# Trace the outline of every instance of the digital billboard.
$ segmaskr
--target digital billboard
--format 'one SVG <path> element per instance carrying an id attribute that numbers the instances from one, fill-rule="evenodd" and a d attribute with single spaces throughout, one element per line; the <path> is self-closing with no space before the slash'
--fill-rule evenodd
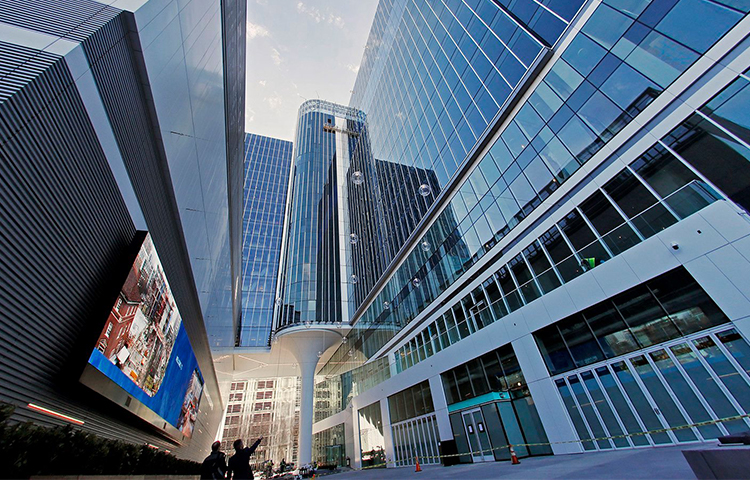
<path id="1" fill-rule="evenodd" d="M 134 262 L 94 346 L 80 381 L 175 437 L 192 435 L 203 391 L 204 381 L 189 339 L 182 323 L 182 319 L 150 236 L 146 235 Z"/>

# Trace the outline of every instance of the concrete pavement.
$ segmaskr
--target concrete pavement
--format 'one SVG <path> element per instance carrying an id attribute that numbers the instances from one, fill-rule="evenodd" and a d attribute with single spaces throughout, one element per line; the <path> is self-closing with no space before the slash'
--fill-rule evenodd
<path id="1" fill-rule="evenodd" d="M 705 448 L 708 444 L 693 444 L 676 446 L 634 449 L 617 451 L 528 458 L 522 459 L 520 465 L 512 465 L 508 462 L 494 462 L 459 465 L 449 467 L 435 466 L 423 466 L 421 473 L 415 473 L 413 467 L 406 467 L 358 471 L 336 474 L 331 480 L 422 479 L 426 480 L 449 479 L 474 480 L 499 478 L 504 479 L 572 479 L 578 480 L 597 479 L 696 479 L 682 454 L 682 450 L 694 448 Z"/>

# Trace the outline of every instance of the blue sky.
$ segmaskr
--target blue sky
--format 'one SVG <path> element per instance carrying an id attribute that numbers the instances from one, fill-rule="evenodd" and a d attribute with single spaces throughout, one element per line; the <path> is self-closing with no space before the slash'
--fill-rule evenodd
<path id="1" fill-rule="evenodd" d="M 304 99 L 319 98 L 347 105 L 350 97 L 374 15 L 378 0 L 248 0 L 247 49 L 246 132 L 288 140 L 293 140 L 297 111 Z"/>

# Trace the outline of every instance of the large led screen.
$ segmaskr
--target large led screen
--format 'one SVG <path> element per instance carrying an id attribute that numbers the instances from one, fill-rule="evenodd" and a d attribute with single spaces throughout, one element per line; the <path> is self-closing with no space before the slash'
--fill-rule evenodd
<path id="1" fill-rule="evenodd" d="M 102 329 L 81 380 L 85 384 L 129 409 L 146 420 L 174 434 L 178 432 L 188 438 L 192 435 L 203 390 L 204 381 L 172 293 L 150 236 L 146 235 L 136 258 Z M 91 366 L 103 375 L 91 371 Z M 177 431 L 167 427 L 166 422 Z"/>

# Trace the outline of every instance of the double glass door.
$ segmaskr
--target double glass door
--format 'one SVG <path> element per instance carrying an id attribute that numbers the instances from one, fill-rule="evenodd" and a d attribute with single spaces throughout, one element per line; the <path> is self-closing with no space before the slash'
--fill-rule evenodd
<path id="1" fill-rule="evenodd" d="M 750 412 L 750 344 L 733 328 L 722 327 L 670 342 L 598 365 L 555 377 L 557 387 L 585 450 L 600 450 L 710 440 L 723 435 L 747 431 L 750 424 L 747 418 L 718 422 L 719 420 Z M 651 433 L 644 432 L 686 426 L 690 427 Z M 716 421 L 710 425 L 688 426 L 707 421 Z M 609 439 L 605 438 L 624 434 L 632 435 Z"/>
<path id="2" fill-rule="evenodd" d="M 494 457 L 490 440 L 487 432 L 487 428 L 480 408 L 475 409 L 462 412 L 462 417 L 465 431 L 471 452 L 473 462 L 494 461 Z"/>

